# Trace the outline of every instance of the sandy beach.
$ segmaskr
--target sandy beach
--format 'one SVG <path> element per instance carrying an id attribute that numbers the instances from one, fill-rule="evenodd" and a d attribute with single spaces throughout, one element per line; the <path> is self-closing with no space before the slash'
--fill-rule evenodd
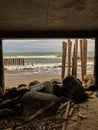
<path id="1" fill-rule="evenodd" d="M 17 86 L 21 84 L 25 84 L 27 85 L 31 82 L 35 80 L 38 80 L 39 82 L 48 81 L 54 79 L 61 79 L 61 68 L 54 68 L 56 69 L 50 68 L 52 69 L 48 68 L 44 70 L 42 69 L 40 69 L 40 71 L 36 69 L 32 69 L 28 68 L 30 69 L 26 69 L 20 70 L 22 69 L 12 70 L 5 70 L 4 72 L 5 88 L 19 87 Z M 77 78 L 81 80 L 81 71 L 80 67 L 78 67 L 77 74 Z M 93 66 L 92 66 L 88 68 L 87 74 L 93 74 Z M 65 75 L 66 78 L 67 74 L 67 70 L 64 72 L 66 72 Z"/>
<path id="2" fill-rule="evenodd" d="M 50 74 L 46 73 L 42 73 L 44 74 L 40 73 L 42 74 L 38 73 L 35 74 L 27 72 L 22 72 L 18 70 L 7 70 L 5 71 L 4 72 L 4 76 L 5 84 L 5 88 L 17 87 L 19 84 L 26 84 L 27 85 L 31 82 L 35 80 L 38 80 L 39 82 L 48 81 L 52 79 L 60 79 L 61 77 L 61 75 L 60 74 L 56 74 L 50 73 L 52 74 L 48 73 Z"/>

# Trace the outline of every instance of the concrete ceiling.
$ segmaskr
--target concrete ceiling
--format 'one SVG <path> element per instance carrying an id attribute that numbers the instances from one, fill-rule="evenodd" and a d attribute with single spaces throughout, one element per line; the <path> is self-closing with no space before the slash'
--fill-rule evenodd
<path id="1" fill-rule="evenodd" d="M 94 30 L 98 30 L 98 0 L 0 0 L 0 31 L 6 31 L 4 30 L 11 31 L 25 31 L 23 30 L 30 31 L 58 31 L 62 30 L 63 31 L 69 31 L 71 30 L 75 31 L 79 30 L 81 31 L 86 30 L 90 31 Z"/>

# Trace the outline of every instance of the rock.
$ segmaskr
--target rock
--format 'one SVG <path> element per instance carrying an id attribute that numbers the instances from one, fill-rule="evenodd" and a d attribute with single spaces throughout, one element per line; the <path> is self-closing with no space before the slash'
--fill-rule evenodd
<path id="1" fill-rule="evenodd" d="M 62 84 L 61 80 L 59 79 L 53 79 L 49 81 L 51 82 L 50 83 L 54 85 L 55 84 Z"/>
<path id="2" fill-rule="evenodd" d="M 41 92 L 53 94 L 59 97 L 64 96 L 64 91 L 62 87 L 62 84 L 58 84 L 61 83 L 53 80 L 51 81 L 45 81 L 36 85 L 32 85 L 30 89 L 34 91 L 40 91 Z"/>
<path id="3" fill-rule="evenodd" d="M 86 74 L 88 75 L 84 75 L 83 80 L 84 81 L 87 83 L 90 79 L 91 80 L 95 81 L 94 75 L 92 74 Z"/>
<path id="4" fill-rule="evenodd" d="M 86 84 L 87 88 L 88 87 L 95 84 L 94 80 L 88 80 L 88 82 Z"/>
<path id="5" fill-rule="evenodd" d="M 27 85 L 25 84 L 19 84 L 18 87 L 18 89 L 23 88 L 27 88 Z"/>
<path id="6" fill-rule="evenodd" d="M 44 82 L 34 85 L 30 86 L 30 89 L 34 91 L 38 91 L 48 93 L 52 93 L 53 95 L 53 85 L 48 81 L 44 81 Z"/>
<path id="7" fill-rule="evenodd" d="M 96 96 L 98 99 L 98 90 L 96 90 Z"/>
<path id="8" fill-rule="evenodd" d="M 11 117 L 14 113 L 13 112 L 11 109 L 4 109 L 0 110 L 0 119 L 5 118 Z"/>
<path id="9" fill-rule="evenodd" d="M 31 82 L 30 82 L 28 86 L 29 86 L 30 89 L 33 85 L 36 85 L 40 83 L 39 81 L 35 80 Z"/>
<path id="10" fill-rule="evenodd" d="M 2 98 L 5 99 L 11 99 L 16 97 L 17 95 L 17 88 L 14 87 L 8 90 L 8 91 L 3 94 Z"/>
<path id="11" fill-rule="evenodd" d="M 3 94 L 3 90 L 0 86 L 0 98 Z"/>
<path id="12" fill-rule="evenodd" d="M 22 115 L 25 116 L 29 116 L 35 113 L 37 112 L 35 111 L 37 111 L 43 107 L 46 106 L 52 102 L 54 103 L 54 107 L 53 105 L 52 108 L 48 109 L 49 110 L 45 113 L 48 113 L 45 115 L 50 115 L 56 113 L 57 110 L 59 105 L 60 105 L 60 99 L 54 95 L 46 93 L 32 91 L 28 91 L 30 92 L 25 93 L 22 98 L 21 101 L 22 111 Z"/>
<path id="13" fill-rule="evenodd" d="M 72 99 L 74 103 L 79 103 L 84 101 L 88 98 L 87 94 L 86 94 L 84 89 L 82 85 L 82 83 L 81 85 L 79 81 L 77 81 L 77 79 L 75 77 L 71 76 L 67 76 L 63 81 L 63 85 L 65 96 L 69 98 L 70 99 Z"/>
<path id="14" fill-rule="evenodd" d="M 3 129 L 6 130 L 14 130 L 11 128 L 6 128 L 8 129 Z"/>
<path id="15" fill-rule="evenodd" d="M 89 96 L 91 96 L 94 92 L 95 90 L 96 92 L 96 88 L 97 89 L 94 81 L 92 80 L 88 80 L 88 81 L 85 86 L 84 89 L 85 89 L 85 93 Z"/>

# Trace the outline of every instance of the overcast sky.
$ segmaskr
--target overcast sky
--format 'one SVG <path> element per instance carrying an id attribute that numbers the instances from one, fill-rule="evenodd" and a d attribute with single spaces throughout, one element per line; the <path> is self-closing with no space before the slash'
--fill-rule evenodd
<path id="1" fill-rule="evenodd" d="M 61 52 L 62 48 L 61 50 L 62 46 L 62 41 L 69 41 L 65 39 L 41 39 L 39 40 L 3 40 L 3 51 L 6 52 Z M 89 39 L 88 42 L 88 50 L 90 51 L 94 51 L 94 45 L 95 41 L 93 39 Z M 74 41 L 72 38 L 72 42 L 74 45 Z"/>

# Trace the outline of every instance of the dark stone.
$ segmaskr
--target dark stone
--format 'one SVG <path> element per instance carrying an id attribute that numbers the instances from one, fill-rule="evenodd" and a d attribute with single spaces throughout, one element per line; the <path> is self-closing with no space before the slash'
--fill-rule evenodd
<path id="1" fill-rule="evenodd" d="M 85 91 L 96 91 L 97 89 L 96 85 L 92 85 L 88 87 L 85 87 Z"/>
<path id="2" fill-rule="evenodd" d="M 17 86 L 19 87 L 18 88 L 28 87 L 27 86 L 26 84 L 21 84 Z"/>
<path id="3" fill-rule="evenodd" d="M 10 109 L 3 109 L 1 110 L 0 111 L 0 119 L 5 118 L 6 118 L 10 117 L 14 115 L 13 111 Z"/>
<path id="4" fill-rule="evenodd" d="M 2 97 L 4 99 L 12 99 L 16 97 L 17 95 L 17 88 L 14 87 L 10 89 L 6 92 L 4 94 Z"/>
<path id="5" fill-rule="evenodd" d="M 84 89 L 82 85 L 75 77 L 71 76 L 67 76 L 63 81 L 63 87 L 66 98 L 67 97 L 70 99 L 72 99 L 74 103 L 79 103 L 84 101 L 88 98 L 87 94 L 86 94 Z"/>
<path id="6" fill-rule="evenodd" d="M 49 108 L 48 111 L 47 110 L 44 114 L 44 116 L 46 115 L 50 116 L 49 115 L 55 114 L 60 104 L 60 98 L 56 97 L 55 95 L 41 92 L 30 91 L 26 93 L 25 93 L 21 99 L 22 113 L 23 116 L 29 116 L 37 112 L 37 111 L 45 106 L 46 106 L 53 102 L 55 104 L 51 107 L 53 108 Z"/>

